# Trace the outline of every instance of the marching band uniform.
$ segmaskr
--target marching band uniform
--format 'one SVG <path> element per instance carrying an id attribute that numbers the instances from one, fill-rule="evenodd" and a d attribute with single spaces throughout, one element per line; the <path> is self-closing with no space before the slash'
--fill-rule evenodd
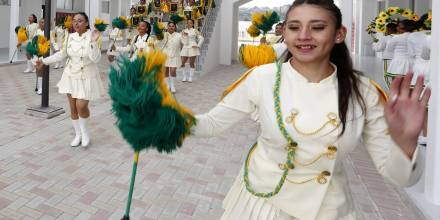
<path id="1" fill-rule="evenodd" d="M 246 117 L 257 114 L 261 132 L 245 163 L 245 169 L 241 171 L 223 202 L 224 212 L 221 220 L 291 220 L 295 219 L 306 220 L 355 220 L 355 214 L 347 184 L 348 180 L 342 165 L 343 159 L 361 143 L 366 147 L 380 173 L 395 184 L 402 186 L 412 185 L 420 178 L 422 166 L 417 148 L 411 161 L 395 143 L 387 132 L 387 125 L 384 118 L 384 111 L 378 91 L 368 78 L 361 76 L 360 91 L 366 103 L 366 113 L 362 112 L 360 105 L 349 105 L 345 134 L 339 136 L 341 129 L 338 106 L 338 82 L 336 74 L 337 70 L 330 76 L 318 83 L 311 83 L 293 68 L 289 61 L 281 65 L 279 87 L 279 102 L 274 101 L 274 90 L 277 86 L 277 64 L 269 64 L 258 67 L 250 74 L 213 109 L 209 113 L 197 116 L 197 124 L 192 131 L 195 136 L 204 137 L 214 136 Z M 287 163 L 285 158 L 291 158 L 288 154 L 293 148 L 295 152 L 292 161 L 294 168 Z M 284 172 L 288 172 L 279 192 L 276 192 Z M 297 145 L 288 145 L 286 134 L 296 141 Z M 285 127 L 286 135 L 281 130 L 281 125 Z M 277 120 L 279 111 L 281 123 Z M 256 193 L 269 193 L 273 194 L 261 195 Z"/>
<path id="2" fill-rule="evenodd" d="M 131 59 L 132 60 L 136 59 L 136 55 L 139 51 L 143 51 L 148 52 L 150 49 L 151 42 L 148 34 L 144 34 L 143 36 L 137 35 L 135 36 L 127 46 L 116 46 L 116 50 L 117 52 L 121 52 L 130 53 L 130 56 L 129 56 Z"/>
<path id="3" fill-rule="evenodd" d="M 181 45 L 180 40 L 181 42 L 181 36 L 179 33 L 175 32 L 171 34 L 167 32 L 165 33 L 165 37 L 167 40 L 167 42 L 165 46 L 163 52 L 167 55 L 167 59 L 165 65 L 165 67 L 174 68 L 179 68 L 181 65 L 181 56 L 180 58 Z M 170 75 L 166 80 L 169 87 L 172 92 L 176 92 L 174 84 L 175 78 L 176 77 L 174 77 Z"/>
<path id="4" fill-rule="evenodd" d="M 60 51 L 61 48 L 64 41 L 64 38 L 66 34 L 66 30 L 61 26 L 55 26 L 54 30 L 51 33 L 51 43 L 54 50 L 56 52 Z M 63 61 L 61 61 L 56 63 L 55 62 L 54 69 L 62 68 L 63 66 Z"/>
<path id="5" fill-rule="evenodd" d="M 77 32 L 68 35 L 66 38 L 60 51 L 51 56 L 42 59 L 43 64 L 48 65 L 55 63 L 67 58 L 67 62 L 63 71 L 61 79 L 57 85 L 61 94 L 70 94 L 72 98 L 86 100 L 95 100 L 101 97 L 105 92 L 103 84 L 99 74 L 98 64 L 101 57 L 101 51 L 99 43 L 95 42 L 92 42 L 92 32 L 88 30 L 80 36 Z M 89 143 L 90 138 L 87 129 L 87 122 L 88 118 L 81 118 L 80 116 L 79 120 L 71 120 L 76 134 L 75 138 L 72 142 L 73 147 L 79 136 L 82 144 Z"/>
<path id="6" fill-rule="evenodd" d="M 200 54 L 200 49 L 204 41 L 204 39 L 200 32 L 194 28 L 189 29 L 185 28 L 182 32 L 181 37 L 181 41 L 183 45 L 180 55 L 180 56 L 185 57 L 192 57 L 199 56 Z M 192 81 L 192 80 L 195 70 L 194 68 L 189 68 L 189 66 L 185 66 L 185 68 L 183 72 L 183 80 L 181 81 Z M 193 48 L 193 46 L 197 46 L 197 48 Z M 187 32 L 187 35 L 182 34 Z"/>
<path id="7" fill-rule="evenodd" d="M 388 42 L 394 36 L 392 35 L 381 35 L 378 37 L 378 41 L 373 43 L 373 50 L 376 52 L 381 52 L 381 58 L 385 60 L 389 60 L 393 58 L 393 53 L 390 52 L 385 50 Z"/>
<path id="8" fill-rule="evenodd" d="M 413 65 L 413 61 L 408 52 L 408 37 L 410 33 L 406 32 L 407 33 L 398 34 L 394 35 L 387 43 L 385 51 L 393 54 L 393 58 L 389 64 L 387 72 L 389 73 L 396 74 L 405 75 L 412 70 Z"/>
<path id="9" fill-rule="evenodd" d="M 29 24 L 26 27 L 26 31 L 28 38 L 28 40 L 22 45 L 24 46 L 32 40 L 36 33 L 39 28 L 37 23 L 33 22 L 35 23 Z M 33 63 L 32 64 L 32 60 L 28 59 L 27 62 L 27 67 L 24 71 L 24 73 L 28 73 L 35 72 L 35 67 Z"/>
<path id="10" fill-rule="evenodd" d="M 430 70 L 429 60 L 422 58 L 423 48 L 428 47 L 429 47 L 428 40 L 427 41 L 428 36 L 425 31 L 421 31 L 419 32 L 414 32 L 408 35 L 408 50 L 410 55 L 414 60 L 414 65 L 413 67 L 414 77 L 412 81 L 413 86 L 416 82 L 416 80 L 418 75 L 423 74 L 425 77 L 425 82 L 426 84 L 429 80 Z"/>

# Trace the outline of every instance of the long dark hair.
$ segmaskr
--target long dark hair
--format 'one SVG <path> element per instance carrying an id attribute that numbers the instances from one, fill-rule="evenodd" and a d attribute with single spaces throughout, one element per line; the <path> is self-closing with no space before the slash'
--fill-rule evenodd
<path id="1" fill-rule="evenodd" d="M 83 16 L 86 21 L 88 25 L 87 25 L 86 29 L 90 29 L 90 24 L 88 15 L 84 12 L 78 12 L 73 15 L 76 16 L 74 15 L 79 15 Z"/>
<path id="2" fill-rule="evenodd" d="M 34 14 L 29 15 L 32 16 L 33 20 L 33 23 L 37 23 L 38 21 L 37 16 Z"/>
<path id="3" fill-rule="evenodd" d="M 355 97 L 357 102 L 361 105 L 362 110 L 362 114 L 365 114 L 366 107 L 365 102 L 361 94 L 359 87 L 360 81 L 359 77 L 363 73 L 354 69 L 348 48 L 344 42 L 342 42 L 334 45 L 330 55 L 330 62 L 336 65 L 337 69 L 338 91 L 338 101 L 339 115 L 342 125 L 342 130 L 340 134 L 341 135 L 345 132 L 347 119 L 347 114 L 350 102 L 355 100 L 351 97 Z M 342 28 L 342 15 L 340 9 L 334 4 L 333 0 L 295 0 L 287 11 L 285 21 L 287 21 L 288 15 L 292 10 L 301 5 L 306 4 L 315 5 L 327 10 L 332 14 L 335 20 L 336 29 Z M 290 51 L 287 56 L 286 61 L 293 57 Z M 352 106 L 356 103 L 352 102 Z"/>
<path id="4" fill-rule="evenodd" d="M 426 26 L 425 22 L 428 18 L 430 16 L 426 13 L 427 14 L 422 15 L 418 21 L 416 22 L 415 26 L 417 30 L 421 30 L 419 29 L 426 30 L 431 30 L 431 27 Z"/>

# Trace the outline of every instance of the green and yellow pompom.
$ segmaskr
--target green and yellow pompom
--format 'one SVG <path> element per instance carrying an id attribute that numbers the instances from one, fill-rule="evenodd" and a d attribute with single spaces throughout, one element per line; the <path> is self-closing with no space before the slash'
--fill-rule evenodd
<path id="1" fill-rule="evenodd" d="M 170 16 L 170 20 L 176 24 L 177 24 L 185 19 L 184 18 L 184 17 L 176 13 L 175 13 Z"/>
<path id="2" fill-rule="evenodd" d="M 48 53 L 50 48 L 50 41 L 45 38 L 44 36 L 40 35 L 37 36 L 36 35 L 28 45 L 27 43 L 26 50 L 29 54 L 34 55 L 40 57 Z"/>
<path id="3" fill-rule="evenodd" d="M 164 37 L 164 33 L 165 27 L 164 23 L 160 22 L 155 22 L 153 25 L 153 31 L 158 40 L 162 40 Z"/>
<path id="4" fill-rule="evenodd" d="M 119 16 L 112 20 L 112 25 L 118 28 L 118 29 L 122 30 L 126 29 L 129 25 L 128 21 L 125 16 Z"/>
<path id="5" fill-rule="evenodd" d="M 264 35 L 271 30 L 272 30 L 273 25 L 279 22 L 280 21 L 280 17 L 277 12 L 273 11 L 268 11 L 264 13 L 258 12 L 256 12 L 251 15 L 252 19 L 252 24 L 254 25 L 263 32 Z"/>
<path id="6" fill-rule="evenodd" d="M 28 40 L 27 31 L 26 33 L 26 28 L 22 26 L 18 26 L 15 28 L 15 32 L 17 35 L 17 39 L 18 43 L 22 43 Z"/>
<path id="7" fill-rule="evenodd" d="M 253 38 L 258 37 L 261 33 L 261 31 L 253 24 L 249 26 L 247 30 L 247 33 Z"/>
<path id="8" fill-rule="evenodd" d="M 178 103 L 172 94 L 167 88 L 165 80 L 165 69 L 164 64 L 166 60 L 166 55 L 158 50 L 153 50 L 147 53 L 139 53 L 134 61 L 130 61 L 127 57 L 122 57 L 116 68 L 112 67 L 109 76 L 110 81 L 109 94 L 112 100 L 112 110 L 117 118 L 116 124 L 125 140 L 126 140 L 136 152 L 145 149 L 155 149 L 161 152 L 172 152 L 182 145 L 184 139 L 191 133 L 190 129 L 196 122 L 194 115 L 186 108 Z"/>
<path id="9" fill-rule="evenodd" d="M 72 26 L 72 18 L 71 16 L 67 16 L 65 19 L 64 24 L 64 28 L 66 29 L 70 29 Z"/>
<path id="10" fill-rule="evenodd" d="M 253 45 L 243 45 L 240 47 L 239 54 L 239 59 L 241 63 L 249 69 L 258 66 L 275 62 L 277 60 L 277 56 L 276 53 L 272 47 L 266 44 L 262 44 L 257 46 Z"/>
<path id="11" fill-rule="evenodd" d="M 103 32 L 105 31 L 108 25 L 104 20 L 97 18 L 96 17 L 94 26 L 98 31 Z"/>

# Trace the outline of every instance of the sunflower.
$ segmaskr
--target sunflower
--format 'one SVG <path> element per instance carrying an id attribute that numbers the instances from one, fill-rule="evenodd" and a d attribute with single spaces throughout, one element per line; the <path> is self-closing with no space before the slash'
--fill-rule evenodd
<path id="1" fill-rule="evenodd" d="M 385 26 L 383 26 L 379 28 L 376 28 L 377 32 L 381 33 L 385 33 L 385 28 L 386 30 Z"/>
<path id="2" fill-rule="evenodd" d="M 377 18 L 379 19 L 376 19 L 375 23 L 377 24 L 375 25 L 381 25 L 381 26 L 385 25 L 386 21 L 386 19 L 381 18 Z"/>
<path id="3" fill-rule="evenodd" d="M 389 16 L 386 12 L 382 11 L 381 13 L 380 11 L 379 17 L 385 19 L 385 20 L 389 18 Z"/>
<path id="4" fill-rule="evenodd" d="M 413 16 L 412 14 L 411 20 L 416 21 L 418 21 L 420 19 L 418 15 L 414 14 Z"/>
<path id="5" fill-rule="evenodd" d="M 411 19 L 412 15 L 413 17 L 413 13 L 410 9 L 406 9 L 402 12 L 402 16 L 404 16 L 406 18 Z"/>
<path id="6" fill-rule="evenodd" d="M 390 15 L 394 15 L 398 12 L 399 8 L 397 7 L 390 7 L 387 9 L 387 13 Z"/>

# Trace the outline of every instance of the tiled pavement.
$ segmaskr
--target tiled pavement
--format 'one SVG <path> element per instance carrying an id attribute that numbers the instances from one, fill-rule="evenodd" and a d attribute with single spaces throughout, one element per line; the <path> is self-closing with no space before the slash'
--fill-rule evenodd
<path id="1" fill-rule="evenodd" d="M 0 219 L 120 219 L 125 206 L 132 163 L 132 152 L 113 125 L 114 119 L 110 111 L 110 101 L 108 97 L 91 103 L 92 116 L 90 126 L 92 137 L 92 145 L 88 148 L 72 148 L 68 146 L 73 135 L 68 114 L 47 120 L 24 115 L 25 105 L 39 104 L 40 96 L 34 95 L 35 75 L 22 73 L 23 65 L 0 66 Z M 132 219 L 191 220 L 218 220 L 222 213 L 221 202 L 238 172 L 248 148 L 257 135 L 257 125 L 249 120 L 245 120 L 220 136 L 208 139 L 188 138 L 181 150 L 169 155 L 161 155 L 152 151 L 141 153 L 131 215 Z M 407 200 L 406 196 L 389 185 L 376 173 L 366 153 L 362 148 L 358 148 L 344 163 L 350 178 L 350 184 L 359 214 L 359 219 L 415 220 L 423 219 Z M 238 64 L 201 77 L 191 84 L 177 83 L 178 100 L 198 113 L 206 112 L 217 103 L 222 90 L 239 76 L 242 71 Z M 64 107 L 68 112 L 65 97 L 57 93 L 55 85 L 61 75 L 61 70 L 51 70 L 51 105 Z M 102 78 L 106 79 L 107 61 L 101 61 Z"/>

